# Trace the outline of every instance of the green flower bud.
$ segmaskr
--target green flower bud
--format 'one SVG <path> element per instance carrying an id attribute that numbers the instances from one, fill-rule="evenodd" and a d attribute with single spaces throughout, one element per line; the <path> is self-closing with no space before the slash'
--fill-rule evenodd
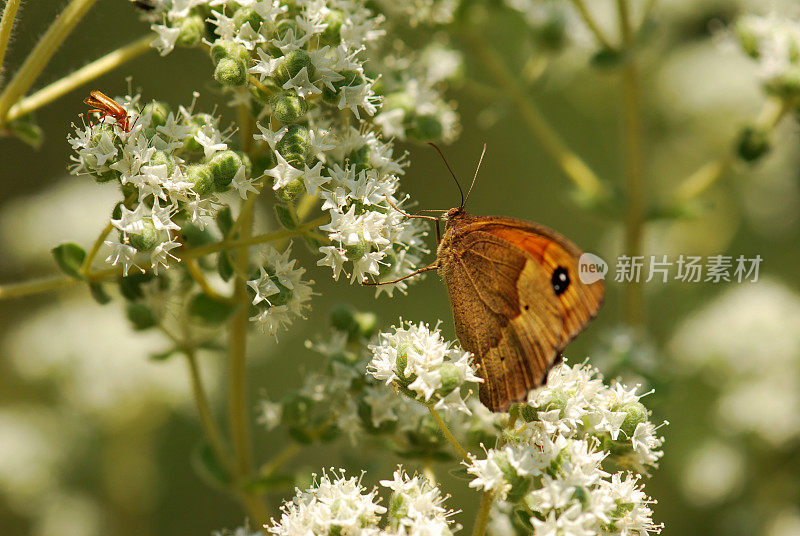
<path id="1" fill-rule="evenodd" d="M 638 425 L 647 421 L 648 417 L 648 411 L 646 407 L 639 402 L 633 402 L 622 407 L 619 411 L 623 411 L 627 414 L 621 426 L 621 430 L 628 438 L 632 437 L 637 426 Z"/>
<path id="2" fill-rule="evenodd" d="M 247 176 L 251 176 L 252 168 L 252 163 L 250 157 L 245 152 L 241 151 L 236 151 L 236 152 L 245 168 L 245 172 Z"/>
<path id="3" fill-rule="evenodd" d="M 356 70 L 346 70 L 339 72 L 344 78 L 334 82 L 333 81 L 334 90 L 330 89 L 327 85 L 323 87 L 322 92 L 323 100 L 327 103 L 333 105 L 338 105 L 340 92 L 342 87 L 355 87 L 363 84 L 365 80 L 362 74 Z"/>
<path id="4" fill-rule="evenodd" d="M 167 165 L 167 174 L 170 175 L 174 172 L 175 166 L 174 158 L 170 155 L 163 151 L 158 150 L 154 153 L 150 160 L 149 165 L 153 166 L 162 165 Z"/>
<path id="5" fill-rule="evenodd" d="M 344 247 L 347 258 L 352 261 L 357 261 L 361 259 L 369 252 L 371 248 L 371 244 L 362 238 L 360 238 L 358 243 L 353 245 L 347 245 Z"/>
<path id="6" fill-rule="evenodd" d="M 557 51 L 563 48 L 566 41 L 566 20 L 562 12 L 556 9 L 550 9 L 545 18 L 537 27 L 533 28 L 534 40 L 543 48 L 550 51 Z"/>
<path id="7" fill-rule="evenodd" d="M 211 194 L 214 189 L 214 177 L 208 165 L 200 164 L 196 164 L 188 167 L 186 171 L 186 175 L 187 181 L 193 184 L 194 191 L 201 196 L 205 196 Z"/>
<path id="8" fill-rule="evenodd" d="M 800 93 L 800 66 L 794 65 L 786 67 L 782 74 L 773 78 L 765 83 L 765 88 L 768 92 L 777 96 L 783 99 L 797 98 Z"/>
<path id="9" fill-rule="evenodd" d="M 214 186 L 217 191 L 224 191 L 230 184 L 239 169 L 243 164 L 241 157 L 235 152 L 231 150 L 224 150 L 216 153 L 207 164 L 213 176 Z"/>
<path id="10" fill-rule="evenodd" d="M 748 162 L 754 162 L 761 158 L 771 149 L 771 145 L 769 137 L 769 133 L 765 130 L 750 126 L 745 128 L 742 132 L 740 136 L 737 148 L 740 158 Z"/>
<path id="11" fill-rule="evenodd" d="M 354 318 L 357 328 L 358 334 L 363 338 L 368 339 L 376 333 L 378 329 L 378 316 L 371 312 L 356 312 Z"/>
<path id="12" fill-rule="evenodd" d="M 250 8 L 246 8 L 242 7 L 235 12 L 233 19 L 234 26 L 239 27 L 245 24 L 249 24 L 254 31 L 259 31 L 264 20 L 256 11 Z"/>
<path id="13" fill-rule="evenodd" d="M 278 85 L 282 86 L 288 81 L 298 74 L 303 68 L 307 68 L 308 77 L 311 78 L 316 71 L 310 56 L 307 52 L 298 49 L 291 51 L 284 56 L 283 60 L 277 68 L 273 77 Z"/>
<path id="14" fill-rule="evenodd" d="M 332 327 L 337 330 L 349 333 L 355 333 L 358 329 L 355 318 L 356 312 L 355 308 L 347 304 L 335 304 L 332 308 L 329 314 L 329 321 Z"/>
<path id="15" fill-rule="evenodd" d="M 746 21 L 740 21 L 735 28 L 735 32 L 744 53 L 754 59 L 758 59 L 760 56 L 760 51 L 759 42 L 757 37 L 750 26 Z"/>
<path id="16" fill-rule="evenodd" d="M 305 184 L 301 178 L 297 178 L 277 191 L 276 195 L 279 200 L 284 203 L 289 203 L 305 192 Z"/>
<path id="17" fill-rule="evenodd" d="M 326 17 L 324 21 L 327 25 L 321 36 L 322 43 L 334 46 L 339 44 L 341 40 L 341 28 L 346 18 L 344 12 L 338 9 L 332 9 Z"/>
<path id="18" fill-rule="evenodd" d="M 305 99 L 293 92 L 284 92 L 275 95 L 271 98 L 270 103 L 272 107 L 274 117 L 283 124 L 290 124 L 296 122 L 306 114 L 308 110 L 308 105 Z"/>
<path id="19" fill-rule="evenodd" d="M 176 45 L 184 47 L 195 47 L 199 45 L 204 37 L 206 28 L 204 17 L 197 15 L 184 18 L 179 24 L 180 33 L 176 41 Z"/>
<path id="20" fill-rule="evenodd" d="M 306 161 L 307 155 L 310 149 L 310 138 L 308 128 L 298 125 L 290 125 L 285 133 L 276 145 L 276 150 L 286 159 L 289 164 L 298 169 L 302 169 Z"/>
<path id="21" fill-rule="evenodd" d="M 434 115 L 420 115 L 415 118 L 413 126 L 408 131 L 409 135 L 421 141 L 431 141 L 440 139 L 443 134 L 443 127 L 439 120 Z"/>
<path id="22" fill-rule="evenodd" d="M 273 32 L 272 39 L 282 40 L 287 34 L 292 29 L 297 36 L 298 30 L 297 25 L 294 19 L 284 19 L 278 22 Z"/>
<path id="23" fill-rule="evenodd" d="M 456 367 L 452 362 L 445 362 L 441 365 L 440 370 L 442 385 L 438 391 L 439 391 L 440 396 L 444 397 L 460 386 L 461 380 Z"/>
<path id="24" fill-rule="evenodd" d="M 537 420 L 537 413 L 535 409 L 525 403 L 524 405 L 520 405 L 521 410 L 520 414 L 523 419 L 527 422 L 532 422 Z"/>
<path id="25" fill-rule="evenodd" d="M 141 232 L 134 234 L 128 234 L 129 242 L 131 246 L 142 252 L 148 252 L 153 250 L 160 242 L 160 233 L 155 227 L 153 222 L 150 218 L 143 221 L 144 228 Z"/>
<path id="26" fill-rule="evenodd" d="M 252 174 L 253 177 L 259 177 L 263 175 L 266 170 L 274 168 L 277 164 L 277 160 L 275 154 L 271 149 L 267 148 L 266 152 L 256 157 L 253 163 Z"/>
<path id="27" fill-rule="evenodd" d="M 151 119 L 150 128 L 152 128 L 165 125 L 170 111 L 169 107 L 164 103 L 154 100 L 145 105 L 142 111 L 143 115 L 151 114 Z"/>
<path id="28" fill-rule="evenodd" d="M 217 82 L 224 86 L 234 87 L 243 86 L 247 80 L 247 66 L 245 61 L 227 58 L 223 58 L 218 62 L 214 72 L 214 77 Z"/>
<path id="29" fill-rule="evenodd" d="M 223 59 L 232 59 L 241 61 L 246 63 L 249 58 L 249 54 L 247 50 L 243 45 L 227 40 L 223 40 L 219 39 L 213 44 L 210 51 L 213 62 L 216 64 Z"/>
<path id="30" fill-rule="evenodd" d="M 192 129 L 184 140 L 184 147 L 187 151 L 196 152 L 203 152 L 204 150 L 203 146 L 195 139 L 195 136 L 200 129 L 205 125 L 214 123 L 214 119 L 210 114 L 200 113 L 192 117 L 190 124 Z"/>

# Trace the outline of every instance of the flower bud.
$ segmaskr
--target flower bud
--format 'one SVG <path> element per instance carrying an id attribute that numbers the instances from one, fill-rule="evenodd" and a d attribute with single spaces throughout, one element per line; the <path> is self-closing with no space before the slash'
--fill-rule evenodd
<path id="1" fill-rule="evenodd" d="M 439 394 L 443 397 L 447 395 L 455 389 L 462 383 L 456 367 L 452 362 L 445 362 L 440 367 L 440 371 L 442 382 L 442 384 L 439 390 Z"/>
<path id="2" fill-rule="evenodd" d="M 193 184 L 193 189 L 198 195 L 203 196 L 211 194 L 214 189 L 214 177 L 208 165 L 198 164 L 187 167 L 186 174 L 187 181 Z"/>
<path id="3" fill-rule="evenodd" d="M 315 68 L 309 54 L 303 50 L 298 49 L 291 51 L 284 56 L 283 60 L 277 68 L 273 77 L 278 85 L 282 86 L 288 81 L 298 74 L 303 68 L 307 69 L 308 78 L 311 78 L 315 72 Z"/>
<path id="4" fill-rule="evenodd" d="M 408 134 L 412 137 L 422 141 L 431 141 L 440 139 L 443 134 L 443 127 L 439 120 L 434 115 L 418 115 L 415 119 L 411 128 L 409 129 Z"/>
<path id="5" fill-rule="evenodd" d="M 378 329 L 378 318 L 373 312 L 358 312 L 354 314 L 354 319 L 357 326 L 357 331 L 359 335 L 365 339 L 368 339 L 376 333 Z"/>
<path id="6" fill-rule="evenodd" d="M 150 252 L 161 242 L 158 230 L 155 227 L 152 219 L 145 219 L 143 222 L 143 229 L 138 233 L 132 233 L 128 234 L 129 242 L 131 246 L 142 252 Z"/>
<path id="7" fill-rule="evenodd" d="M 247 78 L 247 66 L 245 61 L 236 59 L 224 58 L 217 63 L 214 74 L 215 80 L 222 85 L 232 87 L 241 86 L 245 85 Z"/>
<path id="8" fill-rule="evenodd" d="M 211 115 L 203 113 L 198 113 L 191 118 L 190 123 L 192 129 L 184 140 L 184 148 L 189 151 L 194 152 L 203 152 L 204 148 L 195 138 L 195 136 L 200 129 L 205 125 L 214 123 L 214 119 Z"/>
<path id="9" fill-rule="evenodd" d="M 648 417 L 648 411 L 646 407 L 639 402 L 632 402 L 619 409 L 627 414 L 621 426 L 621 430 L 628 438 L 632 437 L 638 425 L 647 421 Z"/>
<path id="10" fill-rule="evenodd" d="M 294 19 L 283 19 L 277 23 L 273 32 L 273 39 L 282 40 L 287 34 L 291 29 L 297 36 L 298 32 L 297 24 Z"/>
<path id="11" fill-rule="evenodd" d="M 355 262 L 361 259 L 369 252 L 371 248 L 371 244 L 363 239 L 363 237 L 360 237 L 358 243 L 344 246 L 346 257 L 347 255 L 348 260 Z"/>
<path id="12" fill-rule="evenodd" d="M 740 158 L 748 162 L 754 162 L 761 158 L 770 150 L 771 146 L 769 138 L 769 133 L 763 129 L 751 126 L 745 128 L 741 133 L 737 148 Z"/>
<path id="13" fill-rule="evenodd" d="M 150 115 L 151 119 L 147 135 L 149 138 L 156 133 L 156 127 L 165 125 L 170 111 L 169 107 L 164 103 L 154 100 L 144 106 L 142 113 L 144 115 Z"/>
<path id="14" fill-rule="evenodd" d="M 333 82 L 334 89 L 332 91 L 327 85 L 322 88 L 322 97 L 325 102 L 332 105 L 338 105 L 340 92 L 342 87 L 355 87 L 363 84 L 365 80 L 362 74 L 356 70 L 344 70 L 339 73 L 345 78 Z"/>
<path id="15" fill-rule="evenodd" d="M 174 158 L 169 154 L 163 151 L 159 150 L 153 154 L 150 160 L 149 165 L 153 166 L 162 165 L 167 165 L 167 174 L 170 175 L 174 172 L 175 166 Z"/>
<path id="16" fill-rule="evenodd" d="M 210 51 L 213 62 L 216 64 L 223 59 L 233 59 L 245 62 L 249 59 L 249 54 L 246 48 L 240 44 L 227 40 L 220 39 L 215 42 Z"/>
<path id="17" fill-rule="evenodd" d="M 305 115 L 308 109 L 308 105 L 305 99 L 293 92 L 284 92 L 275 95 L 271 98 L 270 103 L 272 107 L 274 117 L 283 124 L 290 124 L 296 122 Z"/>
<path id="18" fill-rule="evenodd" d="M 354 333 L 357 329 L 355 318 L 356 310 L 351 306 L 347 304 L 337 304 L 331 308 L 329 315 L 329 321 L 332 327 L 337 330 L 349 333 Z"/>
<path id="19" fill-rule="evenodd" d="M 253 164 L 251 177 L 261 177 L 266 170 L 274 168 L 277 164 L 277 160 L 273 151 L 268 147 L 267 150 L 262 154 L 255 157 Z"/>
<path id="20" fill-rule="evenodd" d="M 204 19 L 199 15 L 194 15 L 185 18 L 179 22 L 180 33 L 176 41 L 176 45 L 184 47 L 194 47 L 198 46 L 205 35 L 206 28 Z"/>
<path id="21" fill-rule="evenodd" d="M 310 143 L 309 132 L 306 127 L 298 125 L 290 125 L 285 133 L 276 145 L 276 149 L 286 160 L 289 164 L 298 169 L 302 169 L 306 162 L 306 158 L 310 148 Z"/>
<path id="22" fill-rule="evenodd" d="M 242 7 L 236 11 L 233 17 L 233 25 L 238 28 L 249 23 L 253 31 L 258 32 L 263 24 L 264 20 L 256 11 L 251 8 Z"/>
<path id="23" fill-rule="evenodd" d="M 338 45 L 341 40 L 341 28 L 345 20 L 345 14 L 340 9 L 332 9 L 326 17 L 324 21 L 327 25 L 321 36 L 321 40 L 323 44 L 334 46 Z"/>
<path id="24" fill-rule="evenodd" d="M 231 150 L 226 150 L 215 153 L 207 164 L 213 176 L 214 187 L 218 191 L 223 191 L 228 187 L 239 169 L 243 164 L 241 157 L 235 152 Z"/>
<path id="25" fill-rule="evenodd" d="M 785 67 L 779 75 L 772 78 L 765 83 L 765 88 L 768 92 L 777 96 L 783 99 L 796 99 L 800 94 L 800 66 L 796 65 L 791 65 Z"/>
<path id="26" fill-rule="evenodd" d="M 304 192 L 305 192 L 305 184 L 301 178 L 297 178 L 277 191 L 276 195 L 279 200 L 284 203 L 288 203 L 294 200 Z"/>
<path id="27" fill-rule="evenodd" d="M 758 37 L 756 35 L 753 31 L 747 19 L 737 22 L 735 30 L 736 36 L 742 49 L 745 54 L 754 59 L 758 59 L 760 56 L 760 50 Z"/>

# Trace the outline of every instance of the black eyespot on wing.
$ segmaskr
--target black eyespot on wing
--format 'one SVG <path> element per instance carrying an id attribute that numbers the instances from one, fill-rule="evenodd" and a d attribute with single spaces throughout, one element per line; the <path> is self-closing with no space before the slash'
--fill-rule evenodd
<path id="1" fill-rule="evenodd" d="M 570 278 L 567 269 L 559 265 L 554 271 L 551 280 L 551 284 L 556 295 L 556 296 L 560 295 L 568 289 L 570 284 Z"/>

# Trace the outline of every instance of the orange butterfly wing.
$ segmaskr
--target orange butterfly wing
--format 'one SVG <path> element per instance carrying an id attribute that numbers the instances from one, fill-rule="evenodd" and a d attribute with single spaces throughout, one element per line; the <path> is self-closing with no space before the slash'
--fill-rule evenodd
<path id="1" fill-rule="evenodd" d="M 578 262 L 581 251 L 567 239 L 554 231 L 525 221 L 499 217 L 472 218 L 468 216 L 448 227 L 439 250 L 440 272 L 449 291 L 457 335 L 463 347 L 474 354 L 484 381 L 480 388 L 480 399 L 491 411 L 505 411 L 511 403 L 524 401 L 529 390 L 543 384 L 550 369 L 559 360 L 560 352 L 584 327 L 600 308 L 604 293 L 602 280 L 588 285 L 580 282 Z"/>

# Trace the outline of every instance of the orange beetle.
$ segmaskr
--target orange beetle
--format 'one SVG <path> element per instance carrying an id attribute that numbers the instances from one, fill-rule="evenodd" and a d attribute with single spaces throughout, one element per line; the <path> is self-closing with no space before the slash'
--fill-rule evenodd
<path id="1" fill-rule="evenodd" d="M 91 107 L 88 113 L 97 113 L 103 117 L 110 116 L 122 127 L 125 132 L 129 132 L 129 117 L 125 109 L 118 103 L 100 91 L 94 89 L 84 101 L 84 103 Z"/>

